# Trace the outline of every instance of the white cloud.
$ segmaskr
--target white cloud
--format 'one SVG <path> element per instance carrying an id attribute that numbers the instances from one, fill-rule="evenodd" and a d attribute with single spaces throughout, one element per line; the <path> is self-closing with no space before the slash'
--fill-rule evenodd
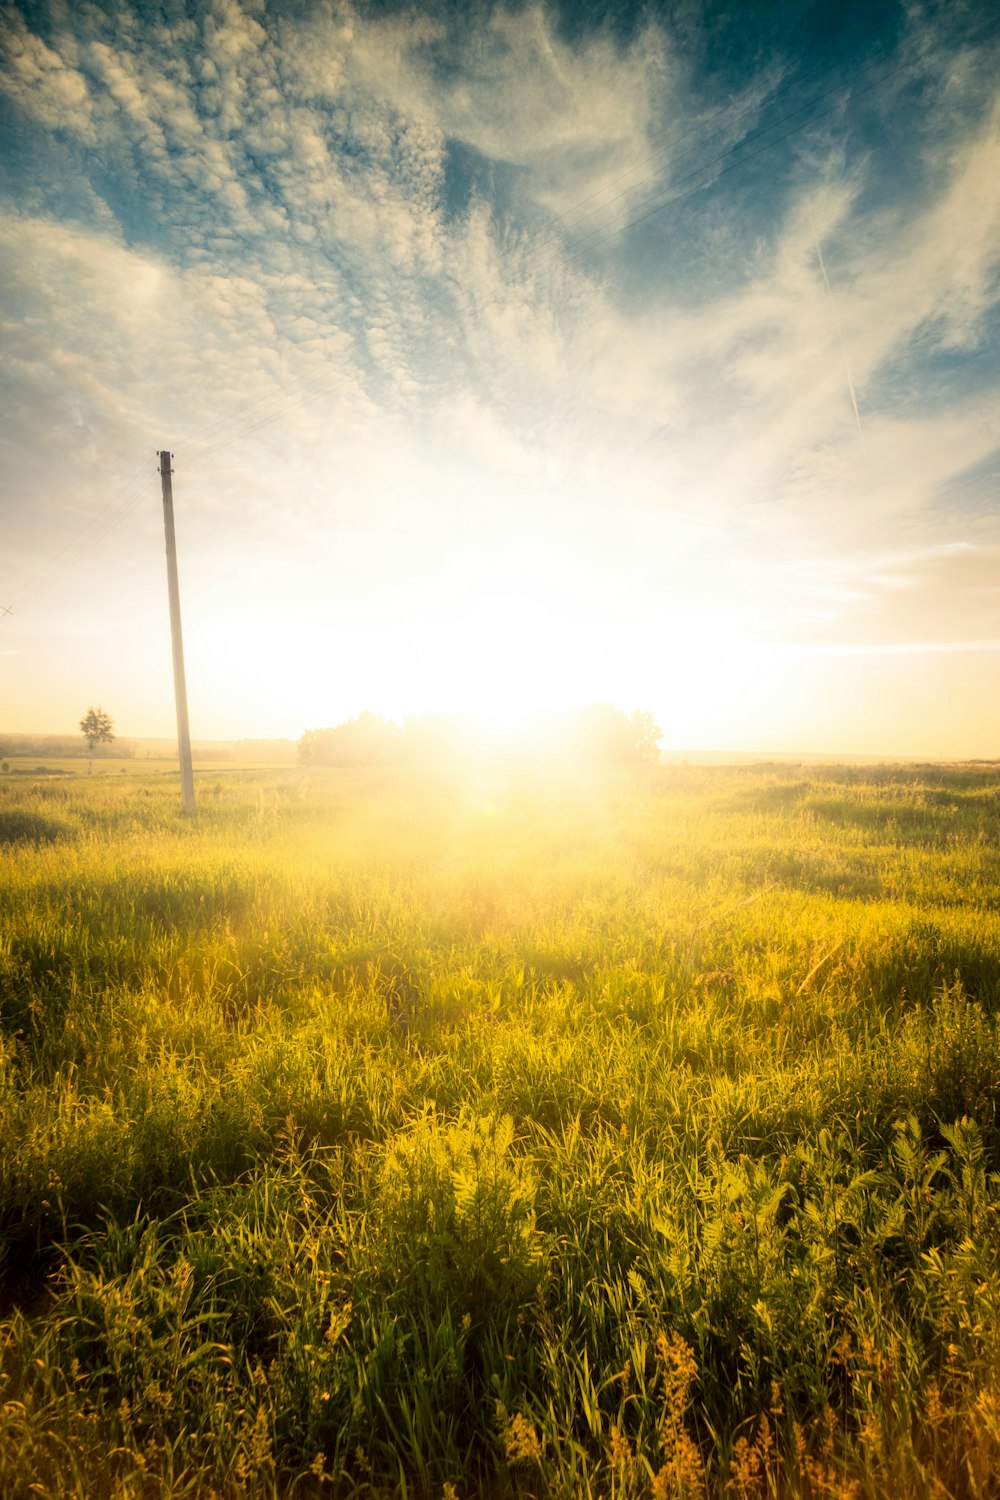
<path id="1" fill-rule="evenodd" d="M 83 75 L 66 61 L 61 52 L 30 32 L 23 18 L 14 10 L 0 16 L 0 55 L 4 59 L 0 74 L 0 87 L 19 107 L 45 127 L 72 129 L 88 140 L 94 139 L 94 131 L 88 86 Z"/>

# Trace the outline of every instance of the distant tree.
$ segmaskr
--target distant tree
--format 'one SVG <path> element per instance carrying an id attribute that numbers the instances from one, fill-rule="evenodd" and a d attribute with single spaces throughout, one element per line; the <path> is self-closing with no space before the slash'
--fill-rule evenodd
<path id="1" fill-rule="evenodd" d="M 298 760 L 300 765 L 339 766 L 382 764 L 393 758 L 399 732 L 396 723 L 366 710 L 356 718 L 334 727 L 305 731 L 298 743 Z"/>
<path id="2" fill-rule="evenodd" d="M 648 711 L 636 711 L 630 716 L 608 703 L 596 703 L 569 713 L 563 721 L 559 738 L 565 744 L 565 753 L 572 759 L 596 765 L 606 764 L 651 763 L 658 759 L 658 744 L 663 734 Z"/>
<path id="3" fill-rule="evenodd" d="M 99 745 L 112 742 L 114 738 L 113 721 L 101 706 L 87 708 L 87 712 L 80 721 L 79 728 L 86 740 L 89 759 L 87 774 L 91 774 L 94 754 Z"/>
<path id="4" fill-rule="evenodd" d="M 662 731 L 655 722 L 651 713 L 646 710 L 635 710 L 630 717 L 629 722 L 635 759 L 654 764 L 660 759 L 660 742 L 662 738 Z"/>

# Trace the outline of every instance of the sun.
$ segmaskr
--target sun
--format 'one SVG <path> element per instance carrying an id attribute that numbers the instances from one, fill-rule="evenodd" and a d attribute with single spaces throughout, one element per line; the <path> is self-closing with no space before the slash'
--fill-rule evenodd
<path id="1" fill-rule="evenodd" d="M 428 706 L 469 715 L 503 733 L 519 728 L 544 711 L 574 700 L 585 689 L 586 650 L 580 627 L 544 599 L 526 590 L 497 588 L 452 608 L 431 624 L 421 678 L 424 701 Z"/>
<path id="2" fill-rule="evenodd" d="M 738 733 L 745 744 L 766 738 L 766 719 L 787 696 L 786 673 L 751 641 L 745 617 L 698 600 L 697 578 L 653 601 L 611 596 L 596 560 L 588 576 L 562 580 L 562 588 L 519 570 L 503 553 L 492 558 L 493 577 L 464 583 L 457 567 L 428 576 L 392 568 L 368 597 L 331 597 L 329 584 L 291 596 L 258 586 L 256 596 L 271 602 L 252 614 L 219 595 L 195 597 L 186 635 L 193 728 L 202 722 L 218 734 L 252 716 L 263 732 L 298 737 L 306 727 L 332 727 L 368 710 L 400 722 L 426 714 L 474 719 L 479 736 L 501 741 L 530 737 L 545 717 L 596 702 L 652 712 L 669 743 L 696 746 Z M 551 576 L 561 577 L 553 554 Z"/>

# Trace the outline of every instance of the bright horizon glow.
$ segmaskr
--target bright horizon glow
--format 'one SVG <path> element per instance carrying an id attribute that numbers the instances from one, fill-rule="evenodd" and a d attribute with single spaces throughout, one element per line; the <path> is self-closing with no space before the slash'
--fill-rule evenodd
<path id="1" fill-rule="evenodd" d="M 787 750 L 791 752 L 953 758 L 945 723 L 908 741 L 894 728 L 899 694 L 933 694 L 960 704 L 980 732 L 968 755 L 991 757 L 992 705 L 982 698 L 978 665 L 984 657 L 1000 660 L 1000 641 L 790 642 L 746 640 L 735 615 L 714 630 L 688 606 L 640 618 L 635 611 L 589 611 L 581 601 L 554 600 L 522 583 L 505 592 L 495 576 L 489 591 L 475 599 L 460 588 L 449 604 L 393 616 L 378 605 L 359 619 L 310 620 L 301 595 L 287 607 L 268 615 L 214 615 L 216 586 L 185 611 L 189 691 L 194 739 L 298 738 L 306 727 L 329 727 L 369 710 L 399 722 L 425 714 L 455 715 L 477 723 L 481 735 L 504 741 L 523 736 L 545 714 L 605 701 L 627 712 L 647 708 L 664 731 L 664 749 Z M 161 637 L 155 682 L 140 651 L 131 662 L 135 692 L 171 683 L 167 626 L 150 601 L 150 633 Z M 132 722 L 111 702 L 118 732 L 123 737 L 173 737 L 172 721 Z M 864 707 L 866 731 L 850 742 L 838 737 L 837 712 L 852 698 Z M 34 732 L 73 733 L 76 724 L 49 720 L 13 726 Z M 124 665 L 135 645 L 135 637 L 112 635 L 113 649 Z M 213 685 L 225 680 L 230 708 L 220 714 Z M 268 684 L 268 714 L 260 714 L 261 684 Z M 803 734 L 795 718 L 819 726 Z M 689 598 L 708 586 L 693 579 Z"/>

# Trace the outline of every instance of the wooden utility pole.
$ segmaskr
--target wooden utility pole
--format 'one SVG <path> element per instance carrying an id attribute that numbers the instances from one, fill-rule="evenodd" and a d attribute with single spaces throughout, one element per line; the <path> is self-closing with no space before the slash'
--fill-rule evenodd
<path id="1" fill-rule="evenodd" d="M 169 599 L 180 770 L 183 810 L 185 814 L 194 815 L 196 810 L 189 726 L 181 623 L 171 476 L 171 454 L 167 451 L 159 451 L 164 517 Z"/>

